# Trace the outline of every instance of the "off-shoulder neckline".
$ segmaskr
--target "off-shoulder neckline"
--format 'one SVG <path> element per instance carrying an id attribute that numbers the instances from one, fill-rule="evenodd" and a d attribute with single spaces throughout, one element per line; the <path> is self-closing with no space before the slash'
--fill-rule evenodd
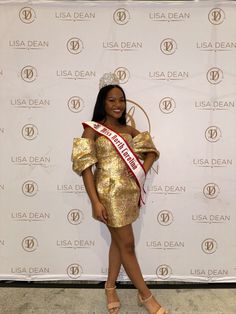
<path id="1" fill-rule="evenodd" d="M 128 133 L 120 132 L 116 134 L 123 136 L 121 135 L 128 135 L 133 139 L 132 135 Z M 98 136 L 94 141 L 96 142 L 99 138 L 104 137 L 106 138 L 106 136 L 102 135 Z M 139 132 L 138 136 L 140 134 Z"/>

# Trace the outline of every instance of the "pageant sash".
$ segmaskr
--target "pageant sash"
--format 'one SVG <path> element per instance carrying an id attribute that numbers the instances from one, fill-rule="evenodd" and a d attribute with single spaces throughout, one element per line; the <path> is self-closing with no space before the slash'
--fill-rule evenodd
<path id="1" fill-rule="evenodd" d="M 113 145 L 117 151 L 118 153 L 124 161 L 135 177 L 140 189 L 140 200 L 144 205 L 145 195 L 146 193 L 144 189 L 144 184 L 146 176 L 145 170 L 144 169 L 141 163 L 138 158 L 124 138 L 109 128 L 99 123 L 93 121 L 89 121 L 83 123 L 84 126 L 88 126 L 90 127 L 98 133 L 106 137 Z"/>

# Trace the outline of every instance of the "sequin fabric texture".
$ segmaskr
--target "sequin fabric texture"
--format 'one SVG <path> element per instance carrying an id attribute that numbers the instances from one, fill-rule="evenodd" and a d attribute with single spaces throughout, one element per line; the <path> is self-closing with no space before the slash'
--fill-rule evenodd
<path id="1" fill-rule="evenodd" d="M 74 171 L 81 175 L 86 168 L 96 164 L 96 169 L 94 175 L 96 189 L 101 202 L 107 210 L 108 218 L 108 225 L 112 227 L 121 227 L 131 223 L 136 220 L 139 215 L 139 205 L 140 190 L 133 175 L 129 171 L 127 166 L 118 153 L 110 141 L 105 136 L 100 136 L 94 141 L 87 138 L 75 138 L 73 144 L 72 159 Z M 128 142 L 130 146 L 140 159 L 144 159 L 147 152 L 155 152 L 158 158 L 159 153 L 155 147 L 148 132 L 143 132 L 132 138 L 130 134 L 121 134 L 124 139 Z"/>

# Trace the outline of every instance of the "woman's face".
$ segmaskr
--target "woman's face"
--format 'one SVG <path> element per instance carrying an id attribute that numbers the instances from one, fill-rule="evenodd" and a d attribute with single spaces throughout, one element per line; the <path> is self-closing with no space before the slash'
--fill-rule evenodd
<path id="1" fill-rule="evenodd" d="M 126 106 L 124 96 L 122 92 L 119 88 L 115 87 L 108 92 L 106 97 L 105 100 L 105 110 L 107 117 L 110 117 L 115 119 L 119 119 L 124 111 Z"/>

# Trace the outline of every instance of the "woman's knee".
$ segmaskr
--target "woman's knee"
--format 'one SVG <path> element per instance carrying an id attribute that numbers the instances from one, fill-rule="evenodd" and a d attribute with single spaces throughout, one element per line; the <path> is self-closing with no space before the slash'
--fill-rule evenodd
<path id="1" fill-rule="evenodd" d="M 130 254 L 134 254 L 135 252 L 135 244 L 133 239 L 128 239 L 122 243 L 121 246 L 121 250 L 122 250 L 126 253 Z"/>

